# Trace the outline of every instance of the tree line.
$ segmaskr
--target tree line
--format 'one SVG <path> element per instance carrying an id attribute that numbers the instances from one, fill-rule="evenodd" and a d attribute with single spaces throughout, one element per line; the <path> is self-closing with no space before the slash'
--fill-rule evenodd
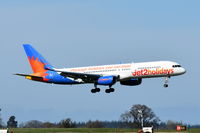
<path id="1" fill-rule="evenodd" d="M 120 121 L 101 121 L 97 120 L 93 121 L 90 120 L 86 122 L 77 122 L 73 121 L 69 118 L 66 118 L 57 123 L 48 122 L 44 122 L 36 120 L 31 120 L 24 123 L 20 123 L 18 126 L 14 125 L 14 126 L 9 125 L 8 127 L 17 128 L 17 127 L 20 128 L 142 128 L 139 126 L 135 126 L 135 124 L 131 122 L 129 123 L 125 122 L 118 120 Z M 179 125 L 185 125 L 181 122 L 171 121 L 173 120 L 169 120 L 166 122 L 161 122 L 155 127 L 153 128 L 160 129 L 176 129 L 176 126 Z M 186 125 L 188 128 L 192 128 L 192 127 L 196 128 L 200 128 L 200 126 L 195 125 L 191 126 L 190 125 Z M 151 124 L 150 126 L 152 126 Z"/>
<path id="2" fill-rule="evenodd" d="M 97 120 L 93 121 L 90 120 L 86 122 L 78 122 L 74 121 L 70 118 L 67 118 L 63 119 L 56 123 L 48 122 L 44 122 L 36 120 L 32 120 L 18 124 L 16 120 L 15 116 L 11 116 L 7 122 L 7 125 L 3 124 L 1 117 L 0 118 L 0 127 L 17 128 L 17 127 L 22 128 L 140 128 L 143 126 L 153 126 L 154 128 L 161 129 L 175 129 L 177 125 L 186 125 L 181 122 L 180 122 L 169 120 L 166 122 L 162 122 L 156 115 L 151 108 L 145 105 L 137 104 L 132 106 L 129 110 L 121 114 L 120 119 L 117 121 L 101 121 Z M 187 127 L 190 128 L 196 128 L 200 127 L 200 125 L 187 125 Z"/>

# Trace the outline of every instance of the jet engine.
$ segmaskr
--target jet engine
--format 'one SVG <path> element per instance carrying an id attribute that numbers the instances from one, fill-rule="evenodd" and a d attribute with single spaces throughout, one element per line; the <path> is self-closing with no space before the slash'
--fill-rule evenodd
<path id="1" fill-rule="evenodd" d="M 140 85 L 142 83 L 142 79 L 140 78 L 132 78 L 132 79 L 121 81 L 120 82 L 121 85 L 125 85 L 130 86 Z"/>
<path id="2" fill-rule="evenodd" d="M 104 77 L 100 77 L 97 82 L 97 84 L 102 85 L 112 85 L 116 83 L 117 79 L 115 76 L 102 76 Z"/>

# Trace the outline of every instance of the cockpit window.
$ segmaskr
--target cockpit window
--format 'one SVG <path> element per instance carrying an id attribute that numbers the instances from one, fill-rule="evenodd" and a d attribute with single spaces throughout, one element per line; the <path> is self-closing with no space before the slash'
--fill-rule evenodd
<path id="1" fill-rule="evenodd" d="M 181 65 L 173 65 L 172 67 L 176 68 L 177 67 L 181 67 Z"/>

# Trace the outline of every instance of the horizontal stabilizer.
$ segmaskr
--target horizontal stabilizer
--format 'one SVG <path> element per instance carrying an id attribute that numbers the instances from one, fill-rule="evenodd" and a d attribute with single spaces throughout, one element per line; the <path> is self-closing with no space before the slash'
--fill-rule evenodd
<path id="1" fill-rule="evenodd" d="M 42 80 L 43 78 L 43 77 L 31 75 L 25 74 L 17 74 L 19 73 L 13 75 L 22 76 L 26 78 L 26 79 L 35 80 Z"/>

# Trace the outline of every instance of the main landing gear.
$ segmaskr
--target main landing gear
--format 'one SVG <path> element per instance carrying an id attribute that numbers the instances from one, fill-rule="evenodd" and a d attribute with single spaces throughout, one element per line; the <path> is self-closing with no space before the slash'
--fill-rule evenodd
<path id="1" fill-rule="evenodd" d="M 92 94 L 93 93 L 100 92 L 100 88 L 94 88 L 96 89 L 91 89 Z"/>
<path id="2" fill-rule="evenodd" d="M 97 84 L 94 84 L 95 88 L 93 89 L 91 89 L 92 94 L 93 93 L 100 92 L 100 88 L 97 88 Z"/>
<path id="3" fill-rule="evenodd" d="M 97 84 L 94 84 L 94 87 L 96 88 L 92 89 L 91 88 L 91 93 L 93 93 L 100 92 L 100 88 L 97 88 Z M 114 92 L 116 90 L 114 88 L 110 88 L 113 86 L 111 85 L 110 84 L 109 89 L 106 89 L 105 92 L 108 93 Z"/>
<path id="4" fill-rule="evenodd" d="M 165 76 L 165 81 L 164 86 L 166 89 L 169 85 L 168 86 L 169 79 L 170 77 L 168 75 L 166 78 Z"/>
<path id="5" fill-rule="evenodd" d="M 109 89 L 106 89 L 105 92 L 108 93 L 116 91 L 115 90 L 113 87 L 112 89 L 110 84 Z"/>

